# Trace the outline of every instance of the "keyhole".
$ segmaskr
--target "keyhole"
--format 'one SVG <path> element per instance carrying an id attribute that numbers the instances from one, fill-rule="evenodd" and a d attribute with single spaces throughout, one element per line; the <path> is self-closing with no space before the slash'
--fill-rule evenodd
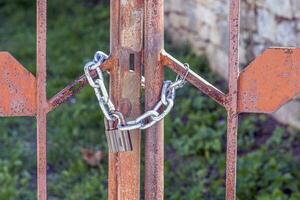
<path id="1" fill-rule="evenodd" d="M 130 54 L 129 59 L 129 71 L 135 71 L 135 55 L 134 54 Z"/>

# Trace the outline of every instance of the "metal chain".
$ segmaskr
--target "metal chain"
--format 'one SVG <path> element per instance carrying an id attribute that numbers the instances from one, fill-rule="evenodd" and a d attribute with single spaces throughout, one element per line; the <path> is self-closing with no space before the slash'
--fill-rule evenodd
<path id="1" fill-rule="evenodd" d="M 125 122 L 127 121 L 122 120 L 123 122 L 119 124 L 117 128 L 122 131 L 125 131 L 137 129 L 146 129 L 152 126 L 164 118 L 172 109 L 174 105 L 175 94 L 177 89 L 183 87 L 186 82 L 186 78 L 189 73 L 189 65 L 185 64 L 186 68 L 186 72 L 184 76 L 177 75 L 175 82 L 169 81 L 171 80 L 164 81 L 162 88 L 160 101 L 155 105 L 153 109 L 146 112 L 134 120 Z M 84 68 L 85 74 L 90 85 L 94 88 L 97 99 L 98 99 L 99 105 L 104 114 L 105 118 L 110 121 L 114 121 L 120 118 L 124 118 L 122 113 L 116 110 L 108 95 L 104 82 L 102 71 L 100 67 L 101 65 L 108 57 L 106 54 L 100 51 L 97 51 L 94 57 L 93 61 L 87 63 Z M 93 79 L 91 76 L 91 71 L 96 69 L 98 78 Z M 117 118 L 115 113 L 119 113 Z M 162 112 L 159 111 L 162 110 Z"/>
<path id="2" fill-rule="evenodd" d="M 115 118 L 112 114 L 113 111 L 115 111 L 115 107 L 111 101 L 108 95 L 104 82 L 104 80 L 102 72 L 100 68 L 100 65 L 109 57 L 106 54 L 98 50 L 95 54 L 93 61 L 89 62 L 85 65 L 84 70 L 85 74 L 90 85 L 93 87 L 101 109 L 106 119 L 112 122 Z M 93 79 L 90 72 L 93 70 L 96 70 L 97 74 L 97 79 Z"/>

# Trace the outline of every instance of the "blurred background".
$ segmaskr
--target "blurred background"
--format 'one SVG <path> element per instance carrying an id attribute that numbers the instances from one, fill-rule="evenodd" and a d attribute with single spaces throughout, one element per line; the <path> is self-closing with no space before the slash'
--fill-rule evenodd
<path id="1" fill-rule="evenodd" d="M 225 186 L 226 114 L 225 110 L 188 84 L 183 89 L 178 91 L 174 109 L 166 119 L 165 126 L 165 199 L 182 200 L 224 200 Z M 104 130 L 103 117 L 92 89 L 87 87 L 82 92 L 48 116 L 48 178 L 49 200 L 58 200 L 62 199 L 79 200 L 107 199 L 107 148 Z M 263 115 L 242 115 L 240 119 L 238 163 L 237 194 L 239 200 L 300 200 L 300 167 L 299 102 L 296 97 L 292 102 L 271 116 Z M 83 65 L 91 59 L 97 50 L 109 51 L 109 3 L 105 0 L 48 0 L 48 94 L 49 98 L 83 73 Z M 166 0 L 165 13 L 166 36 L 165 45 L 168 52 L 181 61 L 189 63 L 192 69 L 224 91 L 226 91 L 228 40 L 228 0 Z M 241 69 L 269 46 L 300 46 L 300 14 L 296 12 L 300 6 L 299 0 L 257 0 L 242 1 L 241 54 Z M 26 117 L 0 119 L 0 200 L 26 200 L 36 199 L 36 126 L 34 118 Z M 35 74 L 36 21 L 35 1 L 23 0 L 0 0 L 0 51 L 8 51 L 30 71 Z M 176 77 L 171 71 L 166 71 L 166 80 Z M 140 191 L 143 197 L 143 182 Z"/>

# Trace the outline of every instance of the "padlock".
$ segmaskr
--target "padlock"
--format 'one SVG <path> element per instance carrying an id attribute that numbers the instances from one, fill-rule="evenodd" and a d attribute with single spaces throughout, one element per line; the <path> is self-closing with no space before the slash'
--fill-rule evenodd
<path id="1" fill-rule="evenodd" d="M 110 123 L 106 123 L 106 134 L 109 150 L 110 152 L 114 153 L 121 152 L 132 151 L 133 149 L 131 140 L 130 133 L 129 131 L 122 131 L 118 129 L 118 126 L 121 125 L 125 125 L 125 121 L 123 116 L 122 113 L 118 112 L 114 112 L 112 115 L 117 119 L 114 122 Z"/>

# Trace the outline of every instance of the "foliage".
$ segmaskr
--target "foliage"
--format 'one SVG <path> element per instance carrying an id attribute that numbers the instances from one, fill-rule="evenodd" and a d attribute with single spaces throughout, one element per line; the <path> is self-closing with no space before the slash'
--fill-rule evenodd
<path id="1" fill-rule="evenodd" d="M 187 84 L 185 88 L 178 91 L 174 109 L 171 115 L 166 118 L 165 142 L 166 146 L 165 179 L 166 199 L 198 199 L 213 200 L 224 199 L 225 158 L 226 144 L 226 111 L 191 86 Z M 98 168 L 91 168 L 84 161 L 80 153 L 81 148 L 99 149 L 107 152 L 106 140 L 104 134 L 103 117 L 99 110 L 95 97 L 91 88 L 86 88 L 68 103 L 59 108 L 48 116 L 48 161 L 49 199 L 69 199 L 73 200 L 96 199 L 107 199 L 107 155 Z M 242 116 L 239 134 L 238 199 L 245 200 L 249 199 L 270 200 L 300 199 L 300 179 L 298 150 L 300 138 L 295 132 L 279 125 L 264 115 Z M 107 4 L 89 0 L 63 1 L 53 0 L 49 2 L 48 51 L 48 96 L 50 97 L 82 73 L 82 66 L 99 49 L 109 52 L 109 10 Z M 35 118 L 1 118 L 0 123 L 0 199 L 35 199 L 36 191 L 36 153 Z M 18 0 L 10 1 L 0 0 L 0 49 L 9 51 L 31 71 L 35 73 L 35 1 Z M 166 49 L 182 62 L 188 62 L 195 71 L 225 91 L 224 81 L 208 70 L 208 63 L 205 58 L 195 56 L 189 49 L 188 45 L 177 47 L 166 40 Z M 174 78 L 174 74 L 166 69 L 166 79 Z"/>

